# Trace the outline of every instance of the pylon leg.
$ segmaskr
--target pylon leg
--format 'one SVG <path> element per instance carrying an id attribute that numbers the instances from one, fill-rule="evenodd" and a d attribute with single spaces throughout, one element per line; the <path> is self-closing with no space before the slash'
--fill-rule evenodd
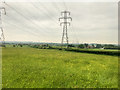
<path id="1" fill-rule="evenodd" d="M 61 45 L 62 43 L 61 48 L 62 48 L 64 40 L 65 30 L 65 26 L 63 26 L 63 30 L 62 37 Z"/>

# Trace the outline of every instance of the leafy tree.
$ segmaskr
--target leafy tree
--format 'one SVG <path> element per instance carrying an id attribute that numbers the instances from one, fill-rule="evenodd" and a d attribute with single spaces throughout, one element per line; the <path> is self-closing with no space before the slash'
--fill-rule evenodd
<path id="1" fill-rule="evenodd" d="M 85 48 L 84 44 L 80 44 L 79 46 L 78 44 L 78 48 Z"/>
<path id="2" fill-rule="evenodd" d="M 88 46 L 88 44 L 86 43 L 84 45 L 86 49 Z"/>
<path id="3" fill-rule="evenodd" d="M 97 44 L 96 47 L 97 48 L 101 48 L 104 47 L 100 44 Z"/>
<path id="4" fill-rule="evenodd" d="M 69 44 L 68 47 L 76 47 L 72 44 Z"/>
<path id="5" fill-rule="evenodd" d="M 13 47 L 16 47 L 16 45 L 13 45 Z"/>

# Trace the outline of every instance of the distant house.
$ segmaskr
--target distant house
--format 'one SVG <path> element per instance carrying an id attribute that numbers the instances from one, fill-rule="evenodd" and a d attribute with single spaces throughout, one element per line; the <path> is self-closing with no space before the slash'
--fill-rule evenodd
<path id="1" fill-rule="evenodd" d="M 88 45 L 87 47 L 88 49 L 93 48 L 95 47 L 92 45 Z"/>

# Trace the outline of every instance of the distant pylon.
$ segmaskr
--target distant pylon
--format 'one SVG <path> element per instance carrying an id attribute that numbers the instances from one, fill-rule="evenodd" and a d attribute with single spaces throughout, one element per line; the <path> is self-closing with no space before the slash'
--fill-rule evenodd
<path id="1" fill-rule="evenodd" d="M 4 28 L 0 27 L 1 33 L 0 38 L 0 42 L 1 40 L 4 44 L 5 39 L 3 29 Z"/>
<path id="2" fill-rule="evenodd" d="M 2 14 L 6 15 L 6 11 L 4 7 L 0 7 L 0 29 L 1 33 L 0 34 L 0 46 L 4 44 L 5 40 L 4 34 L 2 26 Z"/>
<path id="3" fill-rule="evenodd" d="M 70 16 L 70 12 L 68 11 L 65 11 L 61 12 L 61 18 L 60 16 L 59 21 L 61 21 L 60 26 L 62 26 L 63 30 L 62 39 L 61 43 L 63 47 L 64 40 L 66 40 L 67 48 L 68 48 L 69 41 L 68 38 L 68 34 L 67 29 L 68 31 L 68 24 L 70 27 L 70 22 L 67 21 L 72 21 L 72 18 Z"/>

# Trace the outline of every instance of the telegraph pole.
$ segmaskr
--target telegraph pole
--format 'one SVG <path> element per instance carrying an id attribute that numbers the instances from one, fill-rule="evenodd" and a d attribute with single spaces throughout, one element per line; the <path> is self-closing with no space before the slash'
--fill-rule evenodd
<path id="1" fill-rule="evenodd" d="M 67 29 L 68 31 L 68 24 L 70 27 L 70 22 L 68 21 L 72 21 L 72 18 L 70 16 L 70 12 L 68 11 L 65 11 L 61 12 L 61 18 L 60 16 L 59 21 L 61 21 L 60 26 L 62 26 L 63 30 L 61 44 L 62 44 L 61 49 L 63 45 L 66 41 L 67 47 L 68 48 L 69 41 L 68 40 L 68 34 Z M 64 42 L 64 40 L 65 40 L 65 41 Z"/>
<path id="2" fill-rule="evenodd" d="M 2 14 L 6 15 L 6 11 L 4 7 L 0 7 L 0 29 L 1 33 L 0 38 L 0 46 L 3 45 L 4 45 L 5 39 L 3 30 L 2 25 Z"/>

